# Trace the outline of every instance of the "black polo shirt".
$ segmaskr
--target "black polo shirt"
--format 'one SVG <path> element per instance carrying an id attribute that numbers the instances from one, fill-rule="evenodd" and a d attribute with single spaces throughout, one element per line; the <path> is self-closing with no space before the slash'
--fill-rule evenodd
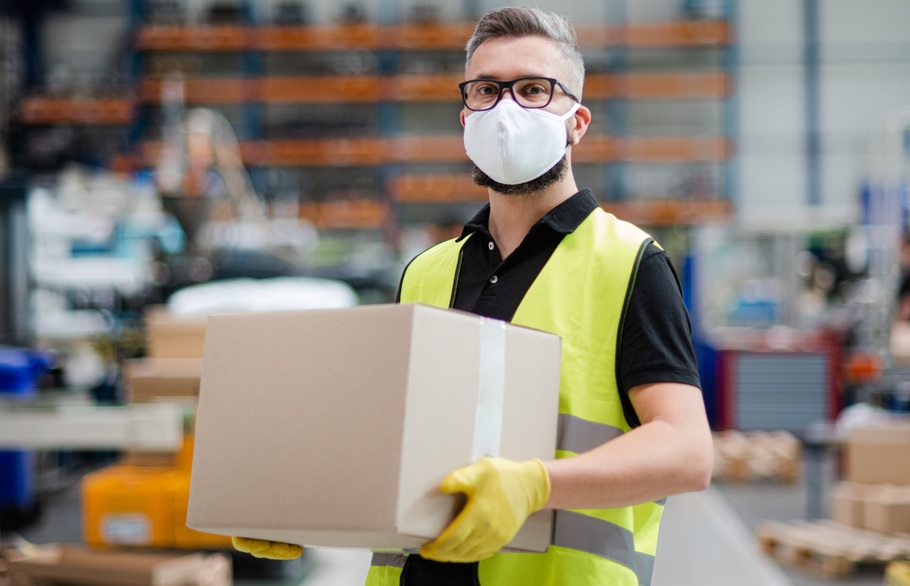
<path id="1" fill-rule="evenodd" d="M 466 225 L 460 238 L 475 234 L 465 243 L 454 303 L 454 308 L 489 317 L 510 321 L 527 291 L 565 235 L 573 232 L 599 204 L 590 189 L 583 189 L 550 211 L 534 225 L 519 246 L 504 261 L 489 231 L 489 205 L 484 206 Z M 643 254 L 626 313 L 619 352 L 618 384 L 622 394 L 639 385 L 658 382 L 675 382 L 700 387 L 695 357 L 691 341 L 691 328 L 688 314 L 683 302 L 679 280 L 667 254 L 652 243 Z"/>
<path id="2" fill-rule="evenodd" d="M 682 298 L 680 283 L 666 253 L 652 243 L 643 254 L 628 305 L 622 333 L 618 359 L 617 380 L 627 420 L 633 426 L 639 423 L 626 394 L 637 385 L 660 382 L 676 382 L 701 387 L 691 340 L 691 325 Z M 521 243 L 505 260 L 489 232 L 489 204 L 466 224 L 459 240 L 473 234 L 464 244 L 454 303 L 454 308 L 493 318 L 510 321 L 527 291 L 565 236 L 573 232 L 599 205 L 591 190 L 584 189 L 554 208 L 535 224 Z M 441 564 L 411 555 L 404 568 L 402 584 L 446 586 L 476 584 L 477 564 Z"/>

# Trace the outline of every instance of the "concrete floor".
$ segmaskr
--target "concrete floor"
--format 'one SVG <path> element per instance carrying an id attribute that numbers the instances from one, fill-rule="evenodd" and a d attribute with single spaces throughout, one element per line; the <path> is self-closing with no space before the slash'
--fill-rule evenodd
<path id="1" fill-rule="evenodd" d="M 783 566 L 760 552 L 754 534 L 755 529 L 761 521 L 802 519 L 806 517 L 808 497 L 805 480 L 791 485 L 762 481 L 740 484 L 716 482 L 705 492 L 675 496 L 669 500 L 663 521 L 654 578 L 652 586 L 728 586 L 732 583 L 741 586 L 882 586 L 884 565 L 860 567 L 854 575 L 834 581 L 823 579 L 807 570 Z M 362 584 L 369 564 L 370 552 L 352 550 L 311 549 L 308 553 L 307 563 L 295 568 L 285 578 L 237 578 L 235 586 L 354 586 Z M 39 523 L 21 532 L 22 536 L 33 543 L 64 542 L 78 543 L 81 538 L 81 500 L 77 483 L 44 499 L 44 516 Z M 829 479 L 823 479 L 822 485 L 830 485 Z"/>

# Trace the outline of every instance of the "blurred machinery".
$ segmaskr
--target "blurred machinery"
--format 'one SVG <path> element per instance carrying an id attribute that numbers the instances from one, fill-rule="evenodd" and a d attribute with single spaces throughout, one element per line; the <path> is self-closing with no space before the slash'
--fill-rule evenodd
<path id="1" fill-rule="evenodd" d="M 158 279 L 169 293 L 183 286 L 217 278 L 240 277 L 267 277 L 301 275 L 310 264 L 318 242 L 316 229 L 297 217 L 270 218 L 250 179 L 243 162 L 237 137 L 226 118 L 215 110 L 200 108 L 183 111 L 182 79 L 174 75 L 163 84 L 162 99 L 165 107 L 162 149 L 156 163 L 155 184 L 164 208 L 177 219 L 185 234 L 187 242 L 181 255 L 162 256 Z"/>
<path id="2" fill-rule="evenodd" d="M 869 176 L 860 244 L 865 249 L 868 266 L 868 278 L 867 289 L 862 299 L 863 318 L 859 332 L 859 345 L 861 349 L 878 357 L 885 369 L 893 366 L 890 335 L 896 315 L 897 297 L 902 270 L 910 270 L 901 259 L 901 242 L 910 232 L 907 197 L 910 184 L 910 106 L 886 114 L 881 127 L 871 136 L 870 147 Z"/>
<path id="3" fill-rule="evenodd" d="M 864 193 L 864 218 L 855 238 L 854 254 L 863 256 L 868 266 L 867 276 L 856 300 L 858 314 L 855 352 L 848 364 L 848 375 L 856 382 L 855 400 L 869 402 L 897 411 L 910 411 L 910 322 L 900 307 L 910 293 L 904 281 L 910 277 L 910 248 L 910 204 L 907 199 L 910 188 L 910 105 L 888 113 L 870 138 L 869 178 Z"/>

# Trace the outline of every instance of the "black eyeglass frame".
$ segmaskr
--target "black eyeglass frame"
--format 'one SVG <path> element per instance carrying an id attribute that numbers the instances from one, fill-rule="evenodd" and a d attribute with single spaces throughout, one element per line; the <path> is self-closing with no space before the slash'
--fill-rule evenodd
<path id="1" fill-rule="evenodd" d="M 526 76 L 507 81 L 503 81 L 491 79 L 474 79 L 465 81 L 458 84 L 464 106 L 469 110 L 474 111 L 487 111 L 493 109 L 502 100 L 505 88 L 512 92 L 513 85 L 519 82 L 532 79 L 536 79 L 548 81 L 551 86 L 551 90 L 549 99 L 545 104 L 538 106 L 526 106 L 515 100 L 516 104 L 526 109 L 539 109 L 547 107 L 552 101 L 555 94 L 555 87 L 559 87 L 565 94 L 579 104 L 580 100 L 561 82 L 556 79 L 542 76 Z M 499 88 L 497 98 L 489 107 L 478 109 L 472 108 L 467 104 L 466 85 L 477 82 L 495 83 Z"/>

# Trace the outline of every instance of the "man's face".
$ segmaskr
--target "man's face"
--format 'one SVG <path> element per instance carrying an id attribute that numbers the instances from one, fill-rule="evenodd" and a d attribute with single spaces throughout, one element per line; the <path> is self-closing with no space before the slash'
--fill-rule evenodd
<path id="1" fill-rule="evenodd" d="M 500 81 L 508 81 L 524 77 L 536 76 L 553 78 L 570 87 L 571 71 L 569 63 L 556 42 L 542 37 L 529 36 L 516 38 L 496 38 L 486 41 L 476 49 L 466 70 L 465 79 L 490 79 Z M 536 193 L 564 179 L 568 173 L 569 165 L 567 157 L 563 157 L 556 165 L 542 175 L 525 183 L 513 185 L 496 182 L 475 165 L 471 176 L 475 184 L 506 195 L 523 195 Z M 566 121 L 567 136 L 571 144 L 576 144 L 585 132 L 590 121 L 590 111 L 582 105 L 575 114 Z M 556 87 L 552 100 L 544 109 L 556 115 L 565 115 L 577 103 L 561 89 Z M 461 124 L 465 124 L 465 118 L 476 113 L 464 107 L 460 114 Z M 503 91 L 502 100 L 513 99 L 509 91 Z"/>
<path id="2" fill-rule="evenodd" d="M 495 38 L 485 42 L 477 48 L 466 70 L 465 79 L 491 79 L 501 81 L 507 81 L 523 77 L 536 76 L 554 78 L 569 87 L 570 73 L 567 61 L 556 42 L 542 37 L 529 36 L 516 38 Z M 575 102 L 558 87 L 552 100 L 545 110 L 561 115 L 569 111 Z M 462 121 L 475 112 L 465 109 L 461 113 Z M 513 99 L 509 91 L 505 91 L 502 99 Z"/>

